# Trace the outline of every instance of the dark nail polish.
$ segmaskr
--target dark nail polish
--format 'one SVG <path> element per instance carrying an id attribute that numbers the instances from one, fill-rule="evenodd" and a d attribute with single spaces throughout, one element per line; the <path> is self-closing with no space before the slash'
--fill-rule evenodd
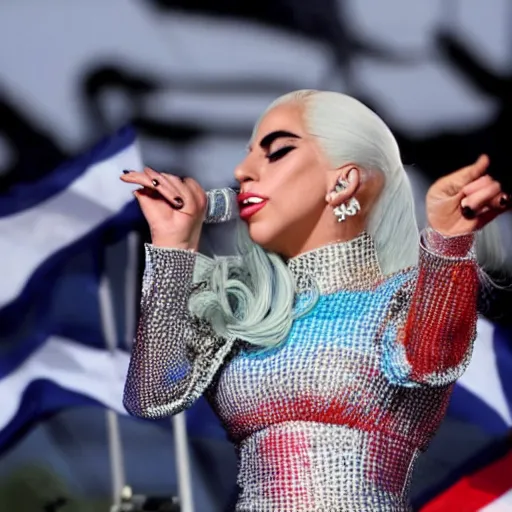
<path id="1" fill-rule="evenodd" d="M 176 197 L 174 198 L 173 199 L 173 203 L 171 204 L 173 208 L 178 210 L 182 208 L 183 208 L 184 204 L 183 199 L 180 197 Z"/>
<path id="2" fill-rule="evenodd" d="M 124 173 L 122 174 L 128 174 L 132 171 L 126 170 L 121 171 Z"/>
<path id="3" fill-rule="evenodd" d="M 152 179 L 152 182 L 153 186 L 157 187 L 159 184 L 158 180 L 154 179 Z"/>
<path id="4" fill-rule="evenodd" d="M 469 207 L 468 208 L 467 206 L 462 208 L 462 215 L 467 219 L 474 219 L 476 215 L 474 211 Z"/>
<path id="5" fill-rule="evenodd" d="M 511 198 L 508 194 L 504 194 L 506 195 L 501 196 L 499 202 L 500 206 L 505 207 L 510 206 L 511 204 Z"/>

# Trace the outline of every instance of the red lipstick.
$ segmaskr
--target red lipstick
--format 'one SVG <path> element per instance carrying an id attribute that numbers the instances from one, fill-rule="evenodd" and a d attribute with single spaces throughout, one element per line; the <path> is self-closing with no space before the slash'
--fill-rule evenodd
<path id="1" fill-rule="evenodd" d="M 264 207 L 268 203 L 268 198 L 249 192 L 245 192 L 238 195 L 238 201 L 240 213 L 240 219 L 247 220 Z"/>

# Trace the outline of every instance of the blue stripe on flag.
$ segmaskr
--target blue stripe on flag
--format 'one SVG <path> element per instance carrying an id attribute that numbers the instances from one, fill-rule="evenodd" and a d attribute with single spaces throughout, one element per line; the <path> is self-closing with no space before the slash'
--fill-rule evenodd
<path id="1" fill-rule="evenodd" d="M 506 401 L 508 405 L 508 409 L 512 416 L 512 329 L 507 329 L 498 325 L 497 325 L 494 332 L 494 348 L 496 355 L 496 362 Z"/>
<path id="2" fill-rule="evenodd" d="M 512 332 L 484 318 L 479 318 L 477 325 L 477 334 L 472 359 L 467 370 L 455 385 L 448 409 L 448 414 L 460 420 L 476 425 L 490 435 L 501 435 L 507 432 L 512 426 L 511 420 L 512 404 Z"/>
<path id="3" fill-rule="evenodd" d="M 456 385 L 452 394 L 448 410 L 448 414 L 463 421 L 477 425 L 491 435 L 502 435 L 507 432 L 508 426 L 501 416 L 492 408 L 461 385 Z"/>
<path id="4" fill-rule="evenodd" d="M 190 437 L 193 438 L 204 438 L 222 440 L 227 440 L 227 434 L 219 419 L 215 414 L 208 402 L 204 397 L 200 397 L 191 408 L 186 411 L 187 430 Z"/>
<path id="5" fill-rule="evenodd" d="M 135 200 L 123 208 L 118 214 L 110 218 L 77 242 L 54 254 L 37 269 L 18 298 L 0 311 L 0 325 L 2 325 L 2 340 L 16 335 L 19 331 L 23 331 L 23 324 L 29 321 L 29 332 L 16 342 L 15 346 L 8 351 L 2 350 L 0 361 L 0 379 L 14 370 L 51 335 L 59 335 L 92 346 L 105 347 L 105 341 L 98 325 L 97 336 L 92 336 L 90 331 L 75 323 L 58 321 L 50 313 L 52 302 L 50 298 L 54 291 L 55 283 L 62 271 L 62 267 L 72 258 L 85 250 L 96 260 L 95 268 L 84 277 L 84 285 L 97 291 L 102 270 L 103 252 L 105 247 L 120 240 L 133 229 L 141 218 L 140 209 Z M 27 317 L 26 312 L 34 309 L 31 316 Z M 81 292 L 75 289 L 75 294 Z"/>
<path id="6" fill-rule="evenodd" d="M 25 389 L 21 398 L 17 413 L 6 427 L 0 431 L 0 456 L 27 434 L 37 423 L 62 410 L 71 407 L 98 405 L 102 405 L 97 401 L 84 395 L 63 388 L 51 381 L 42 379 L 30 382 Z"/>
<path id="7" fill-rule="evenodd" d="M 50 380 L 44 379 L 36 379 L 27 385 L 21 397 L 19 406 L 15 415 L 5 428 L 0 430 L 0 456 L 20 441 L 40 422 L 65 409 L 88 406 L 105 407 L 102 402 L 79 392 L 67 389 Z M 220 440 L 226 440 L 227 436 L 219 420 L 215 415 L 204 398 L 200 398 L 186 414 L 188 436 L 192 439 L 204 438 Z M 149 421 L 167 429 L 171 428 L 171 419 L 147 420 L 141 420 L 135 419 L 135 421 Z M 123 404 L 119 404 L 119 411 Z"/>
<path id="8" fill-rule="evenodd" d="M 419 510 L 430 501 L 456 483 L 464 477 L 478 471 L 502 458 L 506 457 L 508 453 L 512 451 L 510 439 L 506 438 L 502 438 L 494 441 L 483 449 L 457 467 L 439 482 L 425 490 L 414 499 L 413 505 L 415 510 Z"/>
<path id="9" fill-rule="evenodd" d="M 46 219 L 46 229 L 52 229 L 51 218 L 66 215 L 69 220 L 63 239 L 58 231 L 52 241 L 56 243 L 54 252 L 44 253 L 39 261 L 35 260 L 33 268 L 26 268 L 26 275 L 23 287 L 0 311 L 0 378 L 4 377 L 15 369 L 52 334 L 78 341 L 90 346 L 105 347 L 105 342 L 99 317 L 99 308 L 97 298 L 100 278 L 104 265 L 104 252 L 106 247 L 119 241 L 130 231 L 137 228 L 142 218 L 139 207 L 129 191 L 113 196 L 112 210 L 109 210 L 109 201 L 95 203 L 89 200 L 96 193 L 102 193 L 102 174 L 83 189 L 85 181 L 77 182 L 77 178 L 92 176 L 99 171 L 95 164 L 105 165 L 105 183 L 116 183 L 117 177 L 115 166 L 123 162 L 138 161 L 134 128 L 127 127 L 101 142 L 84 155 L 78 157 L 63 165 L 39 182 L 21 186 L 11 191 L 4 202 L 4 198 L 0 198 L 0 206 L 3 214 L 11 214 L 22 206 L 37 222 L 38 214 Z M 78 185 L 78 200 L 82 199 L 82 210 L 66 212 L 38 206 L 40 202 L 52 198 L 74 186 L 73 181 Z M 90 260 L 86 266 L 74 269 L 72 279 L 63 275 L 63 270 L 79 257 Z M 81 231 L 73 238 L 74 214 Z M 63 293 L 65 280 L 76 287 Z M 92 216 L 86 223 L 81 222 L 88 210 Z M 7 228 L 2 237 L 9 242 L 10 233 Z M 23 229 L 30 231 L 31 226 L 27 224 Z M 8 226 L 9 218 L 4 218 L 3 222 Z M 123 152 L 134 148 L 133 154 Z M 44 237 L 37 233 L 38 239 L 44 241 Z M 22 235 L 30 237 L 33 233 L 27 232 Z M 11 256 L 10 261 L 16 264 L 16 259 Z M 69 203 L 72 210 L 74 196 Z M 101 188 L 91 190 L 87 186 Z M 119 182 L 120 187 L 126 186 Z"/>
<path id="10" fill-rule="evenodd" d="M 67 161 L 50 173 L 46 175 L 36 183 L 24 183 L 16 185 L 0 196 L 0 218 L 18 213 L 24 210 L 31 208 L 66 189 L 69 185 L 94 164 L 106 160 L 134 143 L 136 139 L 136 133 L 133 127 L 127 126 L 101 141 L 88 151 L 73 159 Z"/>

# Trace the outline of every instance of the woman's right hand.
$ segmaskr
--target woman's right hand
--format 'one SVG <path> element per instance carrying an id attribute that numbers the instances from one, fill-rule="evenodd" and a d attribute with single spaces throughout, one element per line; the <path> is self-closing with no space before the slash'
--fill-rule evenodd
<path id="1" fill-rule="evenodd" d="M 136 190 L 134 194 L 149 225 L 153 245 L 157 246 L 190 250 L 197 250 L 207 203 L 206 194 L 200 185 L 194 180 L 190 178 L 182 179 L 172 175 L 157 172 L 147 167 L 142 172 L 130 171 L 124 171 L 121 180 L 128 183 L 141 185 L 143 188 Z"/>

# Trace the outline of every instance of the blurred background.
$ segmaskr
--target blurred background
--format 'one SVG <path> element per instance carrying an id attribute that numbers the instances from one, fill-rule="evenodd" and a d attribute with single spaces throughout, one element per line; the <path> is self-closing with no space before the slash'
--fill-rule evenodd
<path id="1" fill-rule="evenodd" d="M 159 170 L 195 177 L 206 189 L 233 185 L 233 168 L 242 157 L 255 120 L 274 98 L 293 89 L 311 88 L 341 91 L 361 99 L 383 117 L 398 138 L 417 199 L 419 225 L 424 226 L 424 194 L 431 181 L 474 160 L 482 151 L 491 155 L 491 172 L 512 193 L 510 154 L 512 110 L 512 3 L 508 0 L 317 0 L 311 3 L 288 0 L 216 0 L 74 0 L 19 0 L 0 3 L 0 438 L 0 512 L 101 512 L 119 502 L 122 486 L 129 485 L 137 495 L 171 497 L 179 494 L 175 429 L 170 421 L 148 422 L 128 417 L 122 408 L 121 396 L 136 316 L 146 229 L 128 188 L 117 180 L 122 169 L 139 169 L 143 162 Z M 456 386 L 448 417 L 412 477 L 415 510 L 512 510 L 512 337 L 511 292 L 504 288 L 483 301 L 475 354 L 469 370 Z M 228 511 L 236 495 L 236 458 L 233 449 L 204 400 L 186 413 L 188 455 L 194 510 L 204 512 Z M 508 260 L 496 278 L 503 287 L 512 282 L 512 216 L 506 215 L 498 222 Z M 203 243 L 205 252 L 230 252 L 230 224 L 207 228 Z"/>

